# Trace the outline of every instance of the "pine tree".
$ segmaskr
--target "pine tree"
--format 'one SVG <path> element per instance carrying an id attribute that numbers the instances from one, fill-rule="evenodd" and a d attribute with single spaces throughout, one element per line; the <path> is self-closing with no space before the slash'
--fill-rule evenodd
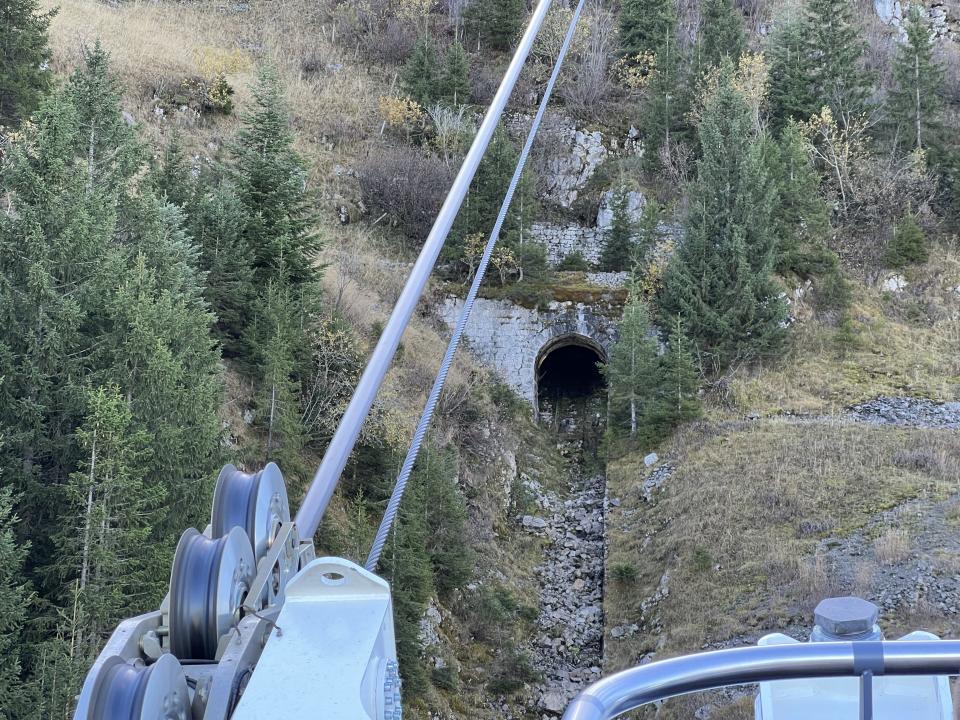
<path id="1" fill-rule="evenodd" d="M 447 52 L 442 73 L 440 78 L 439 99 L 452 106 L 464 105 L 469 103 L 472 92 L 470 80 L 470 60 L 462 44 L 457 41 L 452 44 Z"/>
<path id="2" fill-rule="evenodd" d="M 656 54 L 659 64 L 661 48 L 675 44 L 674 35 L 676 31 L 677 14 L 675 0 L 623 0 L 619 19 L 619 39 L 621 55 L 629 58 L 648 53 Z"/>
<path id="3" fill-rule="evenodd" d="M 315 259 L 321 244 L 311 228 L 314 218 L 308 202 L 307 175 L 304 162 L 294 148 L 289 116 L 281 85 L 275 70 L 267 65 L 260 70 L 253 93 L 255 102 L 253 111 L 243 116 L 243 125 L 232 145 L 233 175 L 238 195 L 244 207 L 247 220 L 244 236 L 247 245 L 254 253 L 255 282 L 262 286 L 276 280 L 305 291 L 320 278 Z"/>
<path id="4" fill-rule="evenodd" d="M 941 126 L 940 117 L 944 106 L 943 95 L 944 67 L 933 55 L 933 35 L 918 7 L 912 5 L 905 25 L 906 39 L 898 47 L 893 63 L 893 75 L 894 85 L 888 96 L 887 102 L 891 118 L 898 136 L 902 133 L 910 148 L 920 150 L 935 144 Z"/>
<path id="5" fill-rule="evenodd" d="M 509 50 L 518 37 L 527 20 L 527 8 L 524 0 L 485 0 L 471 4 L 467 10 L 466 17 L 468 33 L 477 36 L 495 50 Z"/>
<path id="6" fill-rule="evenodd" d="M 47 34 L 50 23 L 57 10 L 41 13 L 39 0 L 9 0 L 0 5 L 0 126 L 15 126 L 32 114 L 51 85 L 52 74 L 48 68 L 50 57 Z"/>
<path id="7" fill-rule="evenodd" d="M 702 68 L 717 67 L 725 56 L 736 62 L 747 48 L 746 33 L 743 16 L 731 0 L 705 0 L 701 10 L 703 17 L 699 40 L 700 63 Z"/>
<path id="8" fill-rule="evenodd" d="M 770 59 L 770 114 L 772 125 L 778 129 L 784 127 L 789 120 L 805 121 L 820 110 L 812 90 L 811 63 L 806 54 L 805 39 L 807 19 L 798 13 L 791 13 L 781 19 L 771 37 L 768 52 Z"/>
<path id="9" fill-rule="evenodd" d="M 805 62 L 809 63 L 809 75 L 812 95 L 817 104 L 813 111 L 827 105 L 834 111 L 834 115 L 846 125 L 852 117 L 865 111 L 872 91 L 872 78 L 863 66 L 866 44 L 856 17 L 855 3 L 851 0 L 808 0 L 806 22 L 802 25 Z"/>
<path id="10" fill-rule="evenodd" d="M 19 717 L 24 710 L 25 692 L 21 677 L 21 649 L 23 645 L 23 634 L 30 594 L 22 573 L 28 548 L 16 538 L 15 528 L 19 521 L 14 512 L 15 499 L 9 486 L 0 489 L 0 719 Z"/>
<path id="11" fill-rule="evenodd" d="M 431 38 L 423 35 L 417 43 L 403 70 L 402 77 L 403 90 L 408 96 L 422 107 L 429 108 L 443 92 L 436 46 Z"/>
<path id="12" fill-rule="evenodd" d="M 718 88 L 707 101 L 698 132 L 703 155 L 698 164 L 698 178 L 691 190 L 691 207 L 686 221 L 687 235 L 668 267 L 660 300 L 660 314 L 664 317 L 680 317 L 699 354 L 719 370 L 736 360 L 770 353 L 782 339 L 785 308 L 771 274 L 774 263 L 776 242 L 772 217 L 774 190 L 763 161 L 762 150 L 754 135 L 749 105 L 733 84 L 734 72 L 730 62 L 723 63 Z"/>
<path id="13" fill-rule="evenodd" d="M 635 254 L 635 228 L 628 209 L 628 195 L 625 186 L 621 185 L 614 191 L 611 202 L 612 224 L 607 234 L 601 254 L 600 265 L 603 270 L 613 272 L 625 270 L 630 267 Z"/>
<path id="14" fill-rule="evenodd" d="M 635 437 L 643 426 L 643 418 L 656 407 L 659 388 L 661 384 L 661 375 L 658 357 L 658 344 L 651 330 L 649 309 L 636 292 L 632 292 L 625 307 L 619 329 L 619 338 L 611 350 L 608 362 L 601 369 L 608 383 L 609 405 L 609 426 L 616 435 L 626 428 L 631 438 Z"/>

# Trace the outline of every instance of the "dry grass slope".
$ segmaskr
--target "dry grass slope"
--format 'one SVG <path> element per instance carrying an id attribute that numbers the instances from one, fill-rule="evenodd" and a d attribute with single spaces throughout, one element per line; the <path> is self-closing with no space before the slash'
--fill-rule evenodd
<path id="1" fill-rule="evenodd" d="M 751 643 L 770 630 L 809 631 L 812 607 L 827 595 L 873 591 L 874 567 L 835 568 L 825 558 L 826 549 L 864 528 L 884 512 L 915 498 L 941 500 L 956 492 L 960 461 L 960 436 L 955 432 L 900 429 L 836 423 L 764 421 L 713 426 L 706 423 L 684 429 L 663 451 L 677 469 L 651 504 L 644 504 L 638 489 L 647 471 L 637 456 L 612 463 L 609 469 L 609 495 L 623 500 L 609 515 L 610 564 L 635 568 L 636 581 L 608 580 L 606 672 L 628 667 L 652 652 L 659 658 L 715 647 Z M 913 552 L 908 530 L 891 526 L 874 540 L 877 563 L 895 564 Z M 926 625 L 938 632 L 960 632 L 959 619 L 940 617 Z M 640 632 L 618 640 L 608 636 L 611 627 L 638 623 Z M 919 619 L 886 617 L 887 628 L 902 628 Z M 903 450 L 923 455 L 929 462 L 903 463 Z M 667 573 L 668 595 L 649 603 Z"/>

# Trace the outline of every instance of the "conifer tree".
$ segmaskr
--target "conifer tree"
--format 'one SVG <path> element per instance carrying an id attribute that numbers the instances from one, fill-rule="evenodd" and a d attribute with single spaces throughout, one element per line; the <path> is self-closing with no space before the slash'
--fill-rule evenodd
<path id="1" fill-rule="evenodd" d="M 463 46 L 459 41 L 455 41 L 449 48 L 446 54 L 443 70 L 440 78 L 439 99 L 452 106 L 464 105 L 469 103 L 472 91 L 470 80 L 470 63 L 469 58 Z"/>
<path id="2" fill-rule="evenodd" d="M 691 190 L 691 207 L 686 221 L 687 235 L 668 267 L 660 300 L 661 317 L 680 317 L 699 354 L 719 370 L 737 359 L 770 353 L 782 338 L 785 309 L 771 274 L 774 264 L 776 243 L 772 215 L 774 189 L 763 162 L 762 151 L 753 135 L 751 115 L 746 100 L 734 86 L 732 63 L 724 62 L 717 89 L 707 101 L 698 133 L 704 157 L 698 162 L 698 177 Z"/>
<path id="3" fill-rule="evenodd" d="M 475 557 L 466 540 L 466 524 L 468 515 L 465 501 L 457 486 L 457 469 L 456 456 L 452 450 L 431 447 L 421 454 L 416 467 L 417 482 L 422 483 L 423 496 L 430 499 L 424 511 L 428 535 L 426 547 L 432 567 L 433 581 L 439 595 L 444 598 L 462 587 L 472 574 Z"/>
<path id="4" fill-rule="evenodd" d="M 9 0 L 0 5 L 0 126 L 15 126 L 32 114 L 51 85 L 52 75 L 48 67 L 50 56 L 47 33 L 51 21 L 57 10 L 41 13 L 39 0 Z"/>
<path id="5" fill-rule="evenodd" d="M 927 261 L 929 254 L 923 232 L 913 215 L 907 214 L 894 227 L 892 236 L 886 247 L 883 258 L 885 264 L 890 268 L 899 269 L 912 264 L 919 264 Z"/>
<path id="6" fill-rule="evenodd" d="M 253 111 L 243 115 L 243 125 L 232 145 L 233 175 L 238 195 L 244 207 L 247 220 L 244 236 L 254 255 L 255 281 L 264 287 L 268 281 L 278 280 L 307 292 L 307 286 L 319 280 L 316 258 L 320 245 L 319 238 L 311 229 L 314 219 L 308 203 L 307 176 L 304 162 L 294 148 L 289 115 L 281 84 L 275 70 L 267 65 L 260 69 L 253 93 L 255 102 Z"/>
<path id="7" fill-rule="evenodd" d="M 436 46 L 430 36 L 422 36 L 416 44 L 412 53 L 403 70 L 402 77 L 403 91 L 423 108 L 430 107 L 443 92 Z"/>
<path id="8" fill-rule="evenodd" d="M 61 610 L 56 634 L 65 641 L 44 644 L 48 659 L 57 666 L 55 681 L 63 690 L 43 697 L 49 717 L 61 716 L 68 712 L 84 675 L 100 651 L 102 642 L 120 618 L 154 608 L 165 590 L 165 569 L 169 559 L 151 536 L 151 521 L 158 516 L 164 495 L 163 488 L 145 486 L 144 471 L 149 461 L 149 435 L 135 427 L 129 406 L 117 387 L 90 390 L 88 415 L 76 434 L 85 457 L 62 490 L 71 512 L 56 534 L 57 557 L 51 568 L 63 590 L 57 600 Z"/>
<path id="9" fill-rule="evenodd" d="M 611 202 L 612 218 L 611 226 L 607 234 L 601 254 L 600 265 L 603 270 L 613 272 L 621 271 L 629 268 L 634 257 L 635 235 L 634 224 L 629 214 L 628 207 L 628 196 L 625 186 L 621 185 L 614 190 Z"/>
<path id="10" fill-rule="evenodd" d="M 659 50 L 655 69 L 650 78 L 644 100 L 640 110 L 640 124 L 644 128 L 645 140 L 643 163 L 647 170 L 659 170 L 663 165 L 663 152 L 671 156 L 675 147 L 689 138 L 691 129 L 687 119 L 691 104 L 687 64 L 671 37 Z"/>
<path id="11" fill-rule="evenodd" d="M 192 178 L 189 158 L 184 150 L 182 137 L 178 131 L 174 131 L 164 149 L 160 164 L 152 176 L 152 185 L 157 195 L 169 202 L 182 208 L 186 205 L 194 191 L 194 183 Z"/>
<path id="12" fill-rule="evenodd" d="M 805 121 L 820 110 L 813 94 L 810 59 L 806 56 L 805 34 L 806 18 L 798 13 L 791 13 L 782 17 L 771 37 L 768 52 L 770 59 L 770 92 L 771 122 L 775 128 L 783 128 L 789 120 Z"/>
<path id="13" fill-rule="evenodd" d="M 649 310 L 637 292 L 631 292 L 619 328 L 619 337 L 610 354 L 608 362 L 601 369 L 608 383 L 608 389 L 610 414 L 609 426 L 619 432 L 626 428 L 631 438 L 636 436 L 645 416 L 656 407 L 661 380 L 661 372 L 658 357 L 658 344 L 651 330 Z"/>
<path id="14" fill-rule="evenodd" d="M 675 0 L 623 0 L 619 18 L 619 39 L 621 54 L 628 58 L 650 52 L 656 55 L 659 64 L 661 48 L 675 44 L 674 37 L 676 31 L 677 15 Z"/>
<path id="15" fill-rule="evenodd" d="M 815 112 L 822 106 L 829 106 L 845 126 L 850 119 L 866 110 L 873 84 L 870 75 L 864 68 L 865 41 L 856 17 L 855 3 L 851 0 L 808 0 L 806 22 L 802 25 L 804 60 L 808 65 L 811 94 L 817 105 Z"/>
<path id="16" fill-rule="evenodd" d="M 700 66 L 704 68 L 718 66 L 723 58 L 727 57 L 736 62 L 747 48 L 745 25 L 742 14 L 731 0 L 704 0 L 701 12 L 703 16 L 699 40 Z"/>
<path id="17" fill-rule="evenodd" d="M 825 271 L 833 265 L 824 242 L 829 230 L 829 210 L 820 190 L 820 177 L 813 163 L 808 143 L 796 123 L 791 122 L 780 133 L 779 142 L 774 143 L 768 138 L 763 139 L 770 149 L 767 159 L 767 166 L 777 192 L 776 211 L 773 215 L 777 245 L 775 265 L 779 272 L 794 272 L 804 277 Z"/>
<path id="18" fill-rule="evenodd" d="M 30 594 L 22 573 L 28 548 L 16 538 L 15 529 L 18 519 L 14 512 L 14 498 L 11 488 L 3 486 L 0 490 L 0 718 L 16 718 L 24 711 L 25 691 L 21 677 L 21 649 L 23 645 L 23 634 Z"/>
<path id="19" fill-rule="evenodd" d="M 447 260 L 464 266 L 473 274 L 467 254 L 467 237 L 479 233 L 486 239 L 492 229 L 515 169 L 519 153 L 504 131 L 497 131 L 478 169 L 465 202 L 455 222 L 451 237 L 443 251 L 443 257 Z M 521 179 L 502 228 L 498 248 L 514 251 L 518 250 L 523 236 L 527 234 L 536 212 L 537 205 L 533 179 L 527 170 Z"/>
<path id="20" fill-rule="evenodd" d="M 255 296 L 253 251 L 248 244 L 245 230 L 247 219 L 245 209 L 230 182 L 225 182 L 210 190 L 199 193 L 190 199 L 188 206 L 188 229 L 200 249 L 200 267 L 206 274 L 204 295 L 216 317 L 216 328 L 225 356 L 234 359 L 240 357 L 243 351 L 242 338 L 250 323 Z"/>
<path id="21" fill-rule="evenodd" d="M 204 303 L 196 251 L 182 231 L 180 210 L 156 198 L 141 172 L 146 164 L 141 144 L 120 116 L 119 87 L 109 72 L 107 55 L 97 46 L 63 89 L 48 98 L 13 149 L 1 182 L 12 211 L 0 218 L 0 374 L 4 377 L 0 425 L 17 428 L 1 452 L 13 486 L 22 491 L 31 529 L 31 576 L 53 616 L 36 620 L 34 627 L 59 626 L 59 632 L 33 658 L 49 672 L 57 673 L 60 698 L 43 700 L 65 708 L 77 691 L 77 646 L 68 641 L 88 623 L 74 608 L 69 579 L 79 580 L 79 564 L 61 562 L 51 528 L 75 529 L 78 515 L 71 488 L 91 465 L 90 448 L 82 442 L 84 424 L 90 421 L 89 387 L 116 387 L 130 418 L 130 433 L 150 429 L 143 450 L 151 459 L 132 472 L 125 508 L 142 507 L 156 491 L 176 496 L 182 505 L 160 508 L 145 545 L 169 555 L 177 532 L 203 507 L 196 497 L 210 490 L 196 481 L 216 465 L 220 438 L 218 360 L 209 330 L 211 318 Z M 118 620 L 105 610 L 98 623 L 109 625 Z M 137 522 L 138 511 L 131 510 L 120 522 Z M 141 551 L 137 562 L 150 563 Z"/>
<path id="22" fill-rule="evenodd" d="M 642 263 L 650 249 L 654 248 L 661 239 L 662 235 L 660 225 L 663 214 L 663 208 L 654 198 L 648 198 L 643 208 L 636 230 L 636 238 L 631 259 L 631 269 L 635 270 Z"/>
<path id="23" fill-rule="evenodd" d="M 933 35 L 918 7 L 912 5 L 905 25 L 906 39 L 898 47 L 893 63 L 893 77 L 894 83 L 887 100 L 890 115 L 898 135 L 902 134 L 909 148 L 921 150 L 935 144 L 941 125 L 941 113 L 943 109 L 943 92 L 944 70 L 942 65 L 933 55 Z"/>
<path id="24" fill-rule="evenodd" d="M 303 350 L 308 346 L 307 332 L 299 323 L 300 317 L 289 309 L 298 305 L 292 289 L 278 281 L 272 281 L 256 299 L 255 318 L 251 326 L 248 341 L 260 383 L 258 401 L 261 423 L 267 433 L 267 456 L 291 474 L 298 473 L 303 467 L 301 452 L 306 440 L 300 403 L 300 381 L 304 372 Z"/>
<path id="25" fill-rule="evenodd" d="M 699 387 L 699 377 L 695 364 L 689 341 L 685 334 L 681 320 L 679 316 L 668 321 L 670 327 L 666 349 L 660 360 L 663 381 L 661 401 L 657 413 L 657 420 L 664 434 L 682 422 L 699 416 L 701 408 L 697 395 Z"/>
<path id="26" fill-rule="evenodd" d="M 526 23 L 527 9 L 525 0 L 485 0 L 471 4 L 467 10 L 466 17 L 468 33 L 477 36 L 495 50 L 508 50 L 517 39 Z"/>

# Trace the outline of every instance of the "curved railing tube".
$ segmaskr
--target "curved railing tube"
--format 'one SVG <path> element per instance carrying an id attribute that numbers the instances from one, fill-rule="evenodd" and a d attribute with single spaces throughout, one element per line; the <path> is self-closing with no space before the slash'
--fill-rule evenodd
<path id="1" fill-rule="evenodd" d="M 960 674 L 960 641 L 875 641 L 871 642 L 823 642 L 728 649 L 669 659 L 630 669 L 600 680 L 580 693 L 566 710 L 562 720 L 609 720 L 646 704 L 685 694 L 729 686 L 771 681 L 836 677 L 859 677 L 866 673 L 881 675 L 943 676 Z"/>

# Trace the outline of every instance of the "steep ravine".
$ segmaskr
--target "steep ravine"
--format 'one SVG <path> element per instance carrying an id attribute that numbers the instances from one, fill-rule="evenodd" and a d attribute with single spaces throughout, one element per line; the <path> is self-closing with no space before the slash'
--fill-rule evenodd
<path id="1" fill-rule="evenodd" d="M 543 563 L 537 570 L 541 583 L 540 607 L 531 648 L 535 668 L 543 679 L 534 694 L 536 714 L 543 718 L 557 717 L 580 690 L 600 677 L 603 651 L 603 587 L 605 548 L 605 476 L 597 470 L 594 456 L 602 427 L 593 401 L 564 403 L 555 423 L 559 449 L 569 460 L 568 487 L 564 497 L 543 489 L 538 482 L 528 481 L 526 486 L 538 509 L 537 514 L 525 515 L 518 519 L 528 532 L 544 536 L 549 540 Z"/>

